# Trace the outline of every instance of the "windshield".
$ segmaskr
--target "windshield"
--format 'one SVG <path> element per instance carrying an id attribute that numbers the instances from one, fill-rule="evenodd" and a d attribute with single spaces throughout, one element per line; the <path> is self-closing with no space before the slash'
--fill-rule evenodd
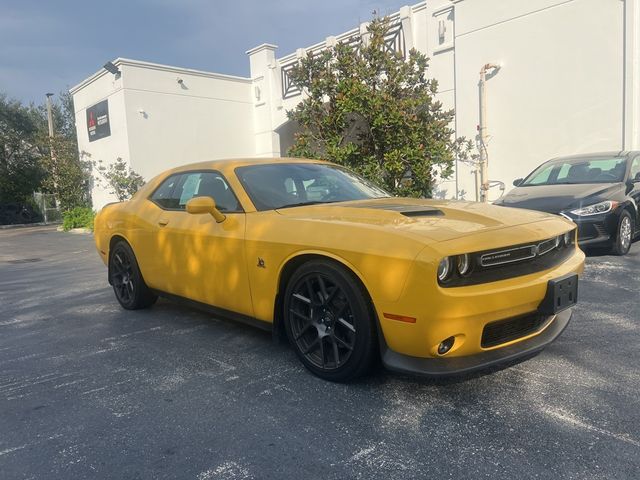
<path id="1" fill-rule="evenodd" d="M 247 193 L 253 202 L 257 210 L 266 210 L 320 203 L 327 203 L 388 197 L 388 193 L 346 169 L 333 165 L 310 163 L 281 163 L 244 166 L 236 168 L 236 173 Z"/>
<path id="2" fill-rule="evenodd" d="M 622 157 L 611 157 L 607 158 L 579 158 L 560 160 L 546 163 L 542 165 L 527 177 L 519 186 L 551 185 L 562 184 L 582 184 L 605 183 L 615 183 L 623 181 L 626 169 L 626 158 Z"/>

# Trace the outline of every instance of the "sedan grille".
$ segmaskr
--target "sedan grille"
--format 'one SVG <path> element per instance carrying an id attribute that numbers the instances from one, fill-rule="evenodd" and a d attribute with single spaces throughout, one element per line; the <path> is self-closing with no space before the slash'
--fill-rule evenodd
<path id="1" fill-rule="evenodd" d="M 493 322 L 486 325 L 483 330 L 481 344 L 482 348 L 487 348 L 502 344 L 528 335 L 538 331 L 548 317 L 536 313 L 532 313 L 524 316 Z"/>

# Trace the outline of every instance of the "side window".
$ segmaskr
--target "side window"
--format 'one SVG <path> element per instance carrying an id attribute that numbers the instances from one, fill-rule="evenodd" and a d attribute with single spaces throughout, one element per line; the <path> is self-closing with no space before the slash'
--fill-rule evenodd
<path id="1" fill-rule="evenodd" d="M 200 196 L 207 196 L 211 197 L 215 200 L 217 209 L 223 212 L 237 212 L 242 210 L 242 209 L 234 193 L 221 175 L 215 172 L 202 172 L 191 174 L 198 176 L 198 181 L 193 192 L 186 195 L 189 199 Z"/>
<path id="2" fill-rule="evenodd" d="M 163 208 L 170 209 L 177 208 L 177 202 L 173 197 L 173 193 L 177 184 L 181 181 L 182 175 L 179 174 L 168 177 L 155 191 L 151 197 L 151 200 Z"/>
<path id="3" fill-rule="evenodd" d="M 633 161 L 631 166 L 629 178 L 632 180 L 636 181 L 640 181 L 640 176 L 639 178 L 640 170 L 640 155 L 633 160 Z"/>
<path id="4" fill-rule="evenodd" d="M 163 208 L 177 210 L 185 210 L 187 202 L 195 197 L 202 196 L 207 196 L 211 197 L 215 200 L 217 208 L 221 211 L 228 212 L 236 212 L 242 210 L 238 201 L 223 177 L 219 174 L 215 172 L 190 172 L 176 175 L 168 178 L 152 195 L 151 200 Z"/>
<path id="5" fill-rule="evenodd" d="M 563 164 L 559 171 L 557 175 L 556 181 L 566 181 L 571 165 L 567 163 Z"/>

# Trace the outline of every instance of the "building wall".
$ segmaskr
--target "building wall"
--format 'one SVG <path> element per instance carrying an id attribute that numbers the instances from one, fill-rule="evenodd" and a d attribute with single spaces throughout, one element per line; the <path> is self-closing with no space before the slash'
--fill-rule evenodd
<path id="1" fill-rule="evenodd" d="M 127 126 L 127 117 L 125 109 L 124 91 L 122 85 L 122 77 L 116 78 L 110 73 L 98 76 L 90 77 L 82 89 L 75 92 L 72 90 L 74 103 L 78 143 L 81 159 L 97 164 L 100 160 L 105 164 L 111 163 L 119 157 L 129 161 L 129 132 Z M 90 143 L 87 128 L 86 109 L 106 99 L 108 103 L 111 135 Z M 95 208 L 101 208 L 103 204 L 116 200 L 106 190 L 100 187 L 94 178 L 94 183 L 92 189 L 92 199 Z"/>
<path id="2" fill-rule="evenodd" d="M 487 81 L 487 105 L 489 141 L 489 175 L 491 179 L 506 182 L 508 191 L 514 178 L 523 177 L 543 161 L 555 156 L 578 153 L 623 149 L 624 2 L 595 0 L 509 0 L 463 0 L 455 4 L 455 69 L 456 123 L 459 135 L 475 138 L 478 121 L 478 84 L 480 68 L 486 63 L 500 63 L 501 68 L 494 77 Z M 467 198 L 474 198 L 474 177 L 463 166 L 458 173 L 460 188 L 468 192 Z M 491 189 L 490 199 L 497 197 L 499 191 Z"/>
<path id="3" fill-rule="evenodd" d="M 401 25 L 405 49 L 415 47 L 430 58 L 428 75 L 439 81 L 438 99 L 446 109 L 455 108 L 453 127 L 458 135 L 476 141 L 479 112 L 478 72 L 485 63 L 498 63 L 502 68 L 487 81 L 489 179 L 504 182 L 508 191 L 514 178 L 523 177 L 542 162 L 557 155 L 640 147 L 640 0 L 431 0 L 404 7 L 390 16 L 394 25 Z M 119 79 L 103 70 L 73 88 L 81 153 L 89 154 L 91 160 L 113 161 L 120 156 L 146 178 L 177 165 L 207 159 L 241 157 L 267 157 L 285 155 L 291 145 L 296 127 L 287 121 L 286 111 L 293 109 L 304 97 L 287 82 L 286 71 L 308 52 L 316 52 L 340 42 L 367 38 L 366 23 L 280 57 L 276 45 L 264 44 L 248 51 L 250 79 L 121 59 L 115 61 L 123 73 Z M 111 137 L 88 143 L 86 129 L 85 108 L 109 97 L 112 133 Z M 438 193 L 452 199 L 462 192 L 467 200 L 477 198 L 473 166 L 458 163 L 455 176 L 440 183 Z M 97 188 L 93 195 L 98 208 L 108 196 Z M 493 188 L 488 198 L 495 199 L 501 192 Z"/>
<path id="4" fill-rule="evenodd" d="M 102 160 L 105 166 L 120 157 L 147 180 L 167 169 L 183 164 L 220 158 L 251 157 L 255 155 L 253 120 L 253 104 L 251 98 L 251 83 L 249 79 L 120 59 L 115 62 L 121 72 L 118 79 L 105 71 L 96 73 L 95 79 L 73 88 L 80 151 L 90 155 L 92 161 Z M 86 131 L 86 108 L 108 96 L 111 136 L 89 143 Z M 92 194 L 94 207 L 99 208 L 106 202 L 116 200 L 96 182 Z"/>

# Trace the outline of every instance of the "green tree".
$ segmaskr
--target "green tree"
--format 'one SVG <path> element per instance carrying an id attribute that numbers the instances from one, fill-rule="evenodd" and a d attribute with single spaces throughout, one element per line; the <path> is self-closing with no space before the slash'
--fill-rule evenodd
<path id="1" fill-rule="evenodd" d="M 111 194 L 115 195 L 119 201 L 124 201 L 130 199 L 145 183 L 143 177 L 130 168 L 128 164 L 121 158 L 117 158 L 115 162 L 105 167 L 102 161 L 95 162 L 94 166 L 99 176 L 98 182 L 105 188 L 109 189 Z"/>
<path id="2" fill-rule="evenodd" d="M 8 100 L 5 95 L 0 95 L 0 203 L 24 203 L 40 185 L 44 174 L 40 162 L 44 153 L 38 140 L 40 118 L 37 109 L 32 106 L 26 107 L 16 101 Z"/>
<path id="3" fill-rule="evenodd" d="M 89 163 L 81 160 L 79 155 L 75 125 L 75 114 L 72 96 L 64 90 L 58 97 L 58 101 L 53 106 L 54 136 L 49 139 L 45 105 L 40 107 L 41 125 L 38 141 L 46 153 L 40 161 L 45 174 L 42 184 L 43 191 L 54 194 L 62 210 L 66 211 L 78 207 L 85 207 L 90 205 L 90 199 L 89 195 L 90 183 Z"/>
<path id="4" fill-rule="evenodd" d="M 300 127 L 289 153 L 293 156 L 327 159 L 349 167 L 395 194 L 406 196 L 430 196 L 437 178 L 445 179 L 451 175 L 455 158 L 469 157 L 472 143 L 462 138 L 455 138 L 450 125 L 454 116 L 453 110 L 445 110 L 436 97 L 438 82 L 427 77 L 428 57 L 414 49 L 409 51 L 406 60 L 403 54 L 391 51 L 384 43 L 390 26 L 388 19 L 375 18 L 368 27 L 369 40 L 355 48 L 346 44 L 339 44 L 315 54 L 311 51 L 290 73 L 292 81 L 303 90 L 305 97 L 293 110 L 287 112 L 288 117 Z"/>
<path id="5" fill-rule="evenodd" d="M 79 207 L 85 207 L 90 205 L 89 192 L 89 176 L 86 164 L 79 159 L 77 143 L 73 140 L 61 135 L 56 135 L 52 138 L 41 137 L 40 141 L 44 144 L 49 152 L 42 157 L 41 164 L 46 174 L 42 181 L 42 189 L 49 193 L 53 193 L 58 201 L 62 212 Z M 49 154 L 53 150 L 53 155 Z"/>

